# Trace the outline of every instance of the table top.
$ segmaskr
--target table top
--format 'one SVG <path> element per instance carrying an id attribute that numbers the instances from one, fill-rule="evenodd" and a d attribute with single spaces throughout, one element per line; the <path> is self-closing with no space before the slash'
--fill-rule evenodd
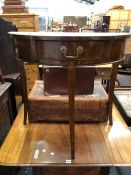
<path id="1" fill-rule="evenodd" d="M 67 36 L 72 37 L 72 36 L 74 37 L 79 36 L 79 37 L 83 36 L 81 37 L 88 36 L 86 37 L 97 36 L 95 37 L 100 36 L 108 36 L 106 37 L 115 36 L 131 36 L 131 34 L 129 33 L 123 33 L 109 32 L 111 33 L 105 32 L 106 33 L 102 32 L 88 32 L 84 33 L 78 32 L 9 32 L 9 34 L 18 35 L 22 35 L 37 36 L 65 36 L 69 37 Z"/>
<path id="2" fill-rule="evenodd" d="M 42 40 L 66 40 L 70 39 L 71 41 L 71 39 L 76 40 L 85 39 L 100 40 L 107 39 L 105 40 L 111 39 L 115 40 L 119 39 L 123 39 L 127 38 L 131 36 L 131 33 L 121 33 L 109 32 L 111 33 L 105 32 L 106 33 L 102 32 L 88 32 L 84 33 L 76 32 L 9 32 L 10 35 L 18 36 L 22 36 L 37 37 L 41 37 Z"/>
<path id="3" fill-rule="evenodd" d="M 11 129 L 0 150 L 0 165 L 23 166 L 69 166 L 67 165 L 74 166 L 110 166 L 114 165 L 119 166 L 131 166 L 131 135 L 130 131 L 117 110 L 115 106 L 113 106 L 113 126 L 103 123 L 85 124 L 75 124 L 75 131 L 76 135 L 75 139 L 76 145 L 75 160 L 71 160 L 70 155 L 69 129 L 69 124 L 46 123 L 36 124 L 31 124 L 23 125 L 23 107 L 21 108 L 17 117 Z"/>

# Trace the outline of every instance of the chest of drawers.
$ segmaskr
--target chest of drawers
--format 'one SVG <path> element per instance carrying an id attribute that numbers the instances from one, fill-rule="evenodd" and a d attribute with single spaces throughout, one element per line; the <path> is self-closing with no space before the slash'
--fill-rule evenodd
<path id="1" fill-rule="evenodd" d="M 4 19 L 13 23 L 18 29 L 18 31 L 25 31 L 34 32 L 39 30 L 39 28 L 38 15 L 25 13 L 20 13 L 22 14 L 1 14 L 0 17 Z"/>

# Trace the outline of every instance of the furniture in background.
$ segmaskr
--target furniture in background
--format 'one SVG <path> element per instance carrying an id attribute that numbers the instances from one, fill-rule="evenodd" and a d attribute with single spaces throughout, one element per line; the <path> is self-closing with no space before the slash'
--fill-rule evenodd
<path id="1" fill-rule="evenodd" d="M 124 61 L 121 63 L 121 67 L 118 69 L 117 80 L 119 89 L 120 88 L 131 88 L 131 53 L 127 53 L 126 52 L 125 57 Z"/>
<path id="2" fill-rule="evenodd" d="M 117 9 L 110 9 L 109 12 L 108 10 L 106 15 L 110 16 L 110 23 L 109 27 L 110 31 L 117 30 L 115 29 L 122 31 L 126 30 L 124 28 L 125 26 L 125 28 L 127 27 L 131 27 L 131 10 Z M 130 53 L 131 51 L 131 37 L 126 40 L 125 51 L 126 53 Z M 126 32 L 128 31 L 124 31 Z"/>
<path id="3" fill-rule="evenodd" d="M 87 16 L 64 16 L 63 18 L 63 22 L 66 26 L 66 24 L 69 25 L 75 25 L 79 27 L 77 28 L 80 28 L 86 26 L 87 20 Z"/>
<path id="4" fill-rule="evenodd" d="M 110 16 L 110 29 L 120 29 L 122 25 L 123 26 L 131 26 L 131 10 L 117 9 L 110 9 L 107 13 L 108 16 Z"/>
<path id="5" fill-rule="evenodd" d="M 15 14 L 9 13 L 11 14 L 7 13 L 9 14 L 0 14 L 0 17 L 6 20 L 7 21 L 12 22 L 17 27 L 18 31 L 23 31 L 32 32 L 39 31 L 39 26 L 38 15 L 34 14 L 23 13 L 19 14 L 21 13 L 13 13 Z"/>
<path id="6" fill-rule="evenodd" d="M 25 62 L 24 67 L 26 73 L 26 77 L 27 89 L 27 93 L 28 95 L 33 87 L 35 80 L 39 80 L 40 78 L 40 70 L 43 68 L 38 68 L 40 67 L 36 64 L 32 64 L 26 63 Z"/>
<path id="7" fill-rule="evenodd" d="M 114 95 L 114 100 L 115 104 L 119 110 L 122 116 L 126 123 L 130 128 L 131 124 L 131 87 L 129 88 L 115 88 Z"/>
<path id="8" fill-rule="evenodd" d="M 122 115 L 128 126 L 131 126 L 131 53 L 129 53 L 125 55 L 125 59 L 124 60 L 121 64 L 121 66 L 118 70 L 117 79 L 116 79 L 118 83 L 118 87 L 115 88 L 114 96 L 115 98 L 115 103 L 120 111 Z"/>
<path id="9" fill-rule="evenodd" d="M 15 57 L 12 43 L 12 39 L 9 37 L 8 32 L 13 31 L 17 31 L 17 29 L 15 25 L 8 21 L 8 22 L 1 18 L 0 19 L 0 65 L 3 75 L 5 75 L 18 72 L 17 62 L 16 61 Z"/>
<path id="10" fill-rule="evenodd" d="M 93 31 L 94 30 L 96 32 L 109 32 L 110 17 L 111 16 L 106 16 L 103 14 L 96 14 L 95 16 L 94 14 L 92 20 L 92 24 L 93 26 L 94 24 L 93 29 L 89 29 L 89 31 L 92 30 Z"/>
<path id="11" fill-rule="evenodd" d="M 11 87 L 9 88 L 10 92 L 11 99 L 13 111 L 14 120 L 17 114 L 18 106 L 22 103 L 21 90 L 20 73 L 19 75 L 17 63 L 15 58 L 14 51 L 11 38 L 10 37 L 8 34 L 9 31 L 17 31 L 17 29 L 15 25 L 14 25 L 10 22 L 5 21 L 4 19 L 0 18 L 0 67 L 2 71 L 4 80 L 8 82 L 11 82 Z"/>
<path id="12" fill-rule="evenodd" d="M 13 117 L 12 108 L 11 104 L 10 93 L 9 89 L 11 85 L 12 84 L 7 82 L 3 83 L 0 82 L 0 146 L 1 146 L 9 130 L 10 129 L 13 122 Z"/>
<path id="13" fill-rule="evenodd" d="M 12 105 L 11 101 L 12 103 L 10 96 L 11 87 L 11 83 L 5 82 L 3 78 L 1 70 L 0 71 L 0 147 L 1 147 L 9 131 L 14 120 L 14 117 L 12 111 L 13 113 L 12 109 Z M 17 167 L 1 166 L 0 164 L 0 173 L 3 174 L 13 175 L 17 172 L 18 168 Z"/>
<path id="14" fill-rule="evenodd" d="M 23 1 L 19 0 L 4 0 L 4 6 L 2 6 L 3 12 L 4 13 L 27 13 L 28 11 L 28 9 L 25 5 Z"/>
<path id="15" fill-rule="evenodd" d="M 125 47 L 125 53 L 131 53 L 131 37 L 128 39 L 127 39 Z"/>

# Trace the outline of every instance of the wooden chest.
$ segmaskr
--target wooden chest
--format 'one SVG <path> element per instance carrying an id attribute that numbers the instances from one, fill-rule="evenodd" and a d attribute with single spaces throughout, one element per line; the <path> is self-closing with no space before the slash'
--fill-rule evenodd
<path id="1" fill-rule="evenodd" d="M 39 31 L 39 26 L 38 15 L 25 13 L 21 13 L 23 14 L 1 14 L 0 17 L 4 19 L 13 23 L 18 29 L 18 31 L 22 31 L 31 32 Z"/>
<path id="2" fill-rule="evenodd" d="M 68 121 L 69 119 L 68 108 L 68 97 L 67 95 L 49 96 L 45 96 L 43 92 L 44 92 L 44 88 L 43 81 L 36 81 L 33 88 L 30 93 L 28 97 L 29 103 L 29 122 L 48 121 L 60 121 L 58 122 L 64 121 Z M 82 95 L 80 96 L 76 95 L 75 98 L 75 121 L 93 121 L 98 122 L 98 121 L 102 122 L 106 122 L 108 119 L 108 97 L 101 83 L 97 82 L 94 86 L 94 91 L 92 95 Z"/>

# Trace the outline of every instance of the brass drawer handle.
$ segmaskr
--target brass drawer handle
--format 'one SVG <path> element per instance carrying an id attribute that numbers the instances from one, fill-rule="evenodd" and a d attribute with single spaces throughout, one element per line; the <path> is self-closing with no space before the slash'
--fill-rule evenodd
<path id="1" fill-rule="evenodd" d="M 66 58 L 71 58 L 69 59 L 74 58 L 78 58 L 78 56 L 84 52 L 84 50 L 83 46 L 78 46 L 76 50 L 76 55 L 74 56 L 67 55 L 67 47 L 65 46 L 61 46 L 60 48 L 60 52 L 63 53 Z"/>

